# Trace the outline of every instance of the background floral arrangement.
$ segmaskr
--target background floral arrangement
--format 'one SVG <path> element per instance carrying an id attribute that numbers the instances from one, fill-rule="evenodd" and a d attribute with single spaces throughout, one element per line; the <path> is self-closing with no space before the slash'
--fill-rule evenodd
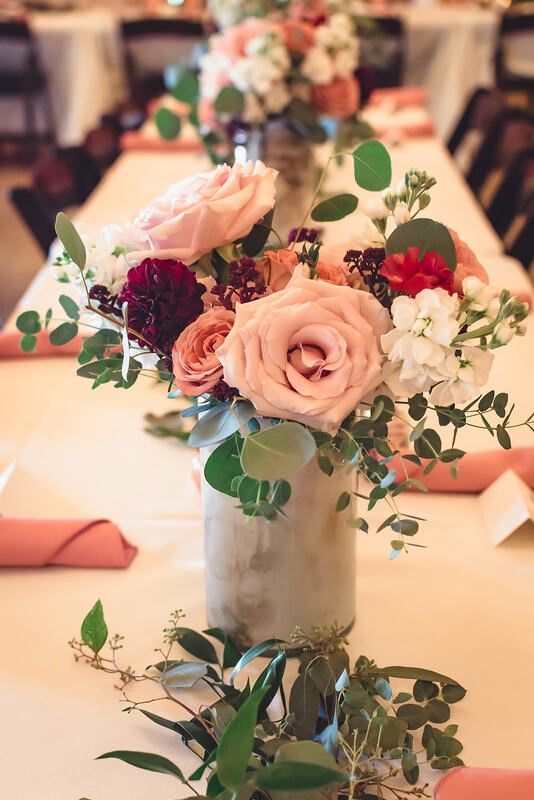
<path id="1" fill-rule="evenodd" d="M 510 448 L 508 396 L 491 392 L 479 396 L 491 370 L 492 351 L 523 331 L 527 308 L 505 290 L 499 293 L 487 285 L 487 275 L 470 248 L 442 224 L 417 216 L 428 204 L 434 179 L 415 169 L 406 174 L 396 191 L 390 189 L 391 163 L 382 144 L 368 140 L 351 153 L 357 183 L 364 189 L 384 192 L 372 211 L 376 234 L 371 241 L 324 247 L 316 230 L 302 227 L 292 232 L 288 246 L 275 249 L 265 244 L 272 232 L 267 219 L 275 200 L 275 171 L 260 163 L 219 167 L 176 184 L 125 225 L 105 228 L 97 246 L 86 247 L 64 214 L 58 217 L 57 231 L 66 249 L 52 269 L 59 280 L 73 279 L 86 293 L 86 310 L 100 318 L 103 328 L 84 340 L 78 375 L 92 379 L 94 387 L 112 380 L 117 387 L 130 388 L 142 373 L 168 380 L 171 399 L 182 393 L 199 401 L 181 413 L 199 417 L 189 436 L 190 446 L 213 448 L 205 466 L 205 478 L 214 488 L 233 497 L 245 515 L 275 519 L 289 499 L 292 489 L 287 479 L 313 458 L 328 476 L 340 465 L 366 476 L 373 486 L 365 498 L 369 509 L 384 498 L 391 512 L 382 525 L 393 530 L 392 555 L 406 549 L 418 527 L 417 519 L 400 515 L 394 498 L 407 487 L 425 489 L 421 483 L 408 477 L 404 462 L 425 463 L 427 473 L 440 461 L 450 464 L 452 473 L 464 452 L 455 446 L 458 429 L 473 424 L 484 425 L 503 447 Z M 359 200 L 350 193 L 317 201 L 317 191 L 311 205 L 311 216 L 317 223 L 341 218 L 353 212 Z M 86 315 L 70 297 L 59 299 L 71 320 L 50 331 L 50 341 L 59 346 L 75 336 Z M 35 348 L 37 331 L 49 324 L 52 312 L 25 311 L 17 320 L 24 350 Z M 400 454 L 390 439 L 389 426 L 398 412 L 395 404 L 407 407 L 413 452 Z M 448 448 L 428 419 L 434 412 L 439 425 L 453 431 Z M 349 506 L 350 494 L 343 491 L 336 504 L 339 512 Z M 368 529 L 364 518 L 348 520 L 353 527 Z M 533 414 L 523 423 L 534 429 Z"/>

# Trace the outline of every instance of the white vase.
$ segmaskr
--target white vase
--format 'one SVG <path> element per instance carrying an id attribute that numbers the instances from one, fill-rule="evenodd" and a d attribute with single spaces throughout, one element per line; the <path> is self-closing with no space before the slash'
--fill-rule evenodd
<path id="1" fill-rule="evenodd" d="M 205 574 L 208 624 L 212 627 L 221 627 L 244 648 L 273 637 L 288 640 L 296 625 L 307 631 L 313 626 L 337 623 L 347 630 L 353 625 L 355 612 L 355 531 L 345 523 L 353 514 L 352 503 L 342 512 L 335 511 L 340 492 L 353 490 L 353 475 L 347 476 L 345 467 L 337 467 L 330 478 L 321 472 L 314 460 L 290 478 L 292 495 L 284 510 L 288 518 L 280 517 L 271 523 L 260 517 L 248 518 L 237 508 L 238 500 L 215 491 L 202 477 L 205 548 Z M 210 454 L 201 452 L 202 462 Z"/>

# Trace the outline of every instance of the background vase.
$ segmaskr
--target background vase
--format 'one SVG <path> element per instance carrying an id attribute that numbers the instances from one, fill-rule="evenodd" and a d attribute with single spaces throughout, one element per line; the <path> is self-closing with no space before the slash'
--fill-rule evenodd
<path id="1" fill-rule="evenodd" d="M 261 128 L 248 132 L 246 148 L 248 158 L 255 160 L 259 158 L 265 163 L 279 172 L 276 185 L 277 197 L 273 221 L 273 227 L 285 243 L 291 229 L 299 227 L 303 221 L 313 195 L 317 174 L 317 170 L 312 143 L 292 131 L 282 119 L 274 119 L 266 122 Z"/>
<path id="2" fill-rule="evenodd" d="M 330 477 L 321 472 L 314 460 L 290 478 L 292 496 L 284 510 L 287 516 L 268 523 L 263 517 L 248 518 L 237 508 L 238 500 L 218 492 L 202 479 L 205 546 L 205 575 L 208 625 L 224 628 L 243 648 L 272 637 L 288 639 L 297 624 L 307 631 L 314 625 L 328 625 L 336 621 L 347 631 L 353 625 L 355 610 L 355 532 L 345 523 L 354 514 L 350 504 L 342 513 L 334 511 L 341 491 L 352 491 L 354 475 L 346 475 L 346 468 L 338 467 Z M 202 462 L 210 454 L 201 452 Z"/>

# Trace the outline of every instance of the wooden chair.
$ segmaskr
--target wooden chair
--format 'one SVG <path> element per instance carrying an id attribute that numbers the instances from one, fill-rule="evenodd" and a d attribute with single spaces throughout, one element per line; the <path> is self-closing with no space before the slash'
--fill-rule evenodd
<path id="1" fill-rule="evenodd" d="M 508 91 L 522 90 L 527 92 L 531 102 L 534 98 L 534 2 L 520 2 L 513 5 L 502 15 L 495 61 L 496 83 L 499 88 Z"/>
<path id="2" fill-rule="evenodd" d="M 131 100 L 144 104 L 149 100 L 162 94 L 165 90 L 164 77 L 164 68 L 181 63 L 190 63 L 193 59 L 194 50 L 204 41 L 204 30 L 201 23 L 189 20 L 158 18 L 148 19 L 129 20 L 122 22 L 122 38 Z"/>
<path id="3" fill-rule="evenodd" d="M 399 18 L 389 17 L 373 17 L 368 24 L 357 31 L 360 39 L 360 67 L 366 67 L 373 70 L 376 88 L 396 87 L 402 85 L 404 72 L 405 34 L 404 24 Z"/>
<path id="4" fill-rule="evenodd" d="M 44 133 L 45 140 L 53 142 L 55 138 L 52 111 L 47 89 L 46 76 L 40 64 L 37 48 L 26 21 L 16 21 L 0 21 L 0 97 L 18 99 L 24 108 L 25 121 L 24 142 L 29 146 L 34 146 L 39 138 L 37 113 L 40 105 L 44 113 L 46 127 Z M 13 131 L 5 130 L 0 133 L 5 138 L 13 138 Z"/>
<path id="5" fill-rule="evenodd" d="M 517 154 L 510 164 L 494 197 L 486 212 L 488 218 L 501 238 L 504 238 L 514 220 L 523 213 L 524 209 L 528 206 L 530 198 L 534 197 L 534 147 Z"/>

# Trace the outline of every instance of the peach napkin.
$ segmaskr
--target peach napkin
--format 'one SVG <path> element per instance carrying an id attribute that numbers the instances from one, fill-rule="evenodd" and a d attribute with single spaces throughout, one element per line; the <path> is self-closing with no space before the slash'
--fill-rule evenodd
<path id="1" fill-rule="evenodd" d="M 48 331 L 41 331 L 36 335 L 37 339 L 37 344 L 35 352 L 31 353 L 25 353 L 20 348 L 20 341 L 23 335 L 17 330 L 0 333 L 0 359 L 6 359 L 36 357 L 73 356 L 78 354 L 82 348 L 83 341 L 82 337 L 78 336 L 66 344 L 60 347 L 54 346 L 49 343 Z"/>
<path id="2" fill-rule="evenodd" d="M 388 103 L 394 104 L 396 108 L 402 108 L 410 106 L 422 106 L 426 105 L 427 99 L 427 93 L 425 87 L 413 86 L 407 86 L 403 87 L 396 87 L 377 89 L 373 91 L 369 99 L 368 103 L 373 106 Z"/>
<path id="3" fill-rule="evenodd" d="M 422 481 L 429 491 L 440 492 L 478 493 L 484 490 L 507 470 L 512 470 L 528 485 L 534 489 L 534 447 L 518 447 L 511 450 L 497 450 L 482 452 L 467 453 L 459 462 L 457 479 L 451 477 L 448 464 L 439 463 L 427 476 L 423 475 L 424 468 L 427 462 L 423 461 L 422 468 L 397 456 L 393 458 L 389 465 L 396 470 L 398 476 L 404 476 L 404 468 L 410 477 Z M 406 450 L 402 453 L 407 454 L 412 451 Z"/>
<path id="4" fill-rule="evenodd" d="M 201 152 L 204 148 L 203 144 L 198 140 L 182 138 L 179 137 L 173 140 L 165 140 L 158 136 L 144 133 L 142 129 L 139 131 L 127 131 L 121 135 L 120 142 L 122 151 L 134 150 L 152 152 L 172 152 L 195 153 Z"/>
<path id="5" fill-rule="evenodd" d="M 137 552 L 137 548 L 129 543 L 115 524 L 106 519 L 48 519 L 0 517 L 0 566 L 37 566 L 54 565 L 105 568 L 123 568 L 129 566 Z"/>
<path id="6" fill-rule="evenodd" d="M 434 790 L 434 800 L 504 800 L 527 800 L 534 797 L 534 770 L 520 770 L 485 768 L 458 767 L 449 772 L 439 781 Z"/>

